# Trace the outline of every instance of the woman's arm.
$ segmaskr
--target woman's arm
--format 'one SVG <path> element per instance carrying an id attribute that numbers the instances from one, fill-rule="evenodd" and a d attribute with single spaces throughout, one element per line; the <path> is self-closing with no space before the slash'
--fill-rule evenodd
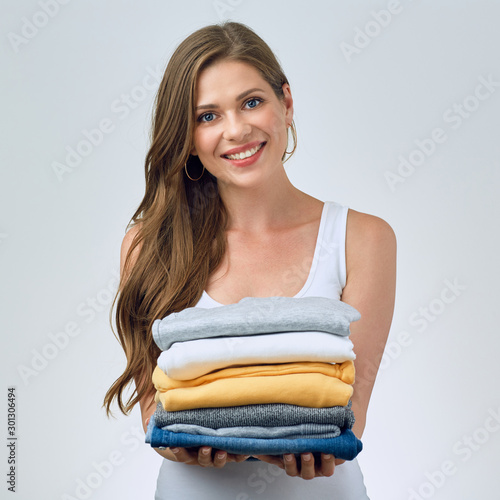
<path id="1" fill-rule="evenodd" d="M 361 319 L 351 324 L 351 339 L 354 345 L 356 378 L 352 400 L 352 407 L 356 421 L 353 428 L 355 435 L 361 439 L 366 423 L 366 416 L 370 398 L 391 325 L 395 299 L 396 273 L 396 237 L 391 227 L 383 219 L 349 209 L 347 226 L 346 249 L 347 282 L 342 294 L 341 300 L 356 308 L 361 314 Z"/>

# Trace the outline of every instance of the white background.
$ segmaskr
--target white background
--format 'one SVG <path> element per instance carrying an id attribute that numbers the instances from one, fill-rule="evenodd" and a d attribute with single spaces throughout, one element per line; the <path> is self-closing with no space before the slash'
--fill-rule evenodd
<path id="1" fill-rule="evenodd" d="M 195 29 L 230 18 L 247 24 L 268 42 L 282 63 L 291 84 L 299 142 L 295 156 L 285 166 L 294 185 L 321 200 L 333 200 L 389 221 L 398 238 L 398 277 L 396 310 L 387 349 L 371 402 L 360 461 L 371 500 L 413 498 L 458 499 L 498 499 L 499 423 L 494 423 L 492 413 L 500 420 L 498 310 L 498 271 L 500 66 L 498 57 L 500 2 L 492 0 L 369 2 L 229 0 L 207 1 L 72 0 L 60 3 L 38 1 L 3 2 L 1 20 L 1 170 L 0 257 L 1 261 L 2 401 L 0 435 L 7 435 L 7 387 L 17 387 L 17 496 L 7 496 L 7 483 L 2 481 L 0 497 L 43 500 L 80 498 L 133 500 L 152 498 L 161 458 L 144 443 L 138 408 L 130 416 L 108 421 L 100 407 L 106 390 L 124 369 L 124 357 L 109 325 L 109 311 L 119 263 L 119 250 L 125 228 L 142 197 L 144 186 L 143 162 L 148 147 L 149 117 L 157 84 L 149 73 L 160 75 L 176 45 Z M 71 169 L 57 175 L 55 168 L 102 120 L 112 129 Z M 391 187 L 386 172 L 398 175 L 399 156 L 406 158 L 437 128 L 442 128 L 441 143 L 428 144 L 429 155 L 412 153 L 417 165 Z M 3 445 L 0 471 L 7 473 L 7 448 Z M 473 97 L 482 78 L 493 83 L 478 90 L 481 100 Z M 396 11 L 389 18 L 373 14 L 391 7 Z M 455 104 L 466 107 L 460 119 Z M 113 471 L 101 464 L 114 460 Z M 356 49 L 349 57 L 345 43 Z"/>

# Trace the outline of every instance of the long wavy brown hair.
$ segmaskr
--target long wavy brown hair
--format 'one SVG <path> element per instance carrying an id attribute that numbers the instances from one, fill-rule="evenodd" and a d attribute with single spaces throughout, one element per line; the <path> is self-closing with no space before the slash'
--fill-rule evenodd
<path id="1" fill-rule="evenodd" d="M 284 98 L 282 85 L 288 81 L 276 57 L 266 43 L 247 26 L 234 22 L 207 26 L 191 34 L 175 50 L 169 61 L 155 99 L 152 123 L 151 145 L 145 160 L 145 195 L 127 227 L 136 227 L 136 233 L 126 257 L 118 291 L 114 299 L 110 313 L 110 323 L 116 303 L 116 335 L 125 352 L 127 361 L 125 370 L 106 392 L 103 405 L 109 417 L 114 398 L 123 414 L 128 414 L 143 397 L 155 395 L 151 377 L 161 351 L 154 342 L 151 331 L 153 321 L 196 304 L 200 298 L 211 274 L 220 264 L 226 248 L 225 234 L 227 213 L 218 191 L 217 179 L 204 169 L 197 156 L 191 156 L 195 123 L 196 87 L 199 74 L 210 65 L 223 59 L 244 62 L 256 68 L 273 89 L 279 100 Z M 296 130 L 293 121 L 291 128 L 294 146 L 288 157 L 284 152 L 282 161 L 289 158 L 296 148 Z M 135 388 L 126 402 L 124 391 L 131 382 L 135 382 Z M 195 182 L 186 177 L 185 164 L 192 178 L 201 177 Z M 131 266 L 131 254 L 136 259 Z"/>

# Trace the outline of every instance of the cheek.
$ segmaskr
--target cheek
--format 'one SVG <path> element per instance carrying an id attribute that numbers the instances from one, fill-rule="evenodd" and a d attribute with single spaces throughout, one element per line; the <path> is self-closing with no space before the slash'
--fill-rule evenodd
<path id="1" fill-rule="evenodd" d="M 274 134 L 282 134 L 286 133 L 286 129 L 285 118 L 282 113 L 280 109 L 272 109 L 267 112 L 267 116 L 265 118 L 269 126 L 270 131 Z"/>
<path id="2" fill-rule="evenodd" d="M 211 130 L 199 128 L 201 129 L 196 130 L 194 136 L 194 144 L 198 154 L 201 155 L 205 154 L 210 151 L 214 147 L 213 142 L 212 135 L 210 131 Z"/>

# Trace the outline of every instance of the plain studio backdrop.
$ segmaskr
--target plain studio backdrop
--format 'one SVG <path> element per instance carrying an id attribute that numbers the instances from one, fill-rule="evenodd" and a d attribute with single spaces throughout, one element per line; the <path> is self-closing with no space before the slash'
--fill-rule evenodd
<path id="1" fill-rule="evenodd" d="M 321 200 L 333 200 L 389 221 L 398 238 L 398 274 L 396 312 L 371 402 L 360 461 L 371 500 L 498 499 L 498 461 L 500 437 L 498 270 L 500 65 L 499 1 L 311 1 L 217 0 L 161 1 L 3 0 L 2 4 L 1 85 L 2 115 L 0 249 L 2 276 L 2 384 L 1 432 L 7 437 L 8 389 L 14 387 L 17 440 L 8 440 L 1 458 L 3 473 L 9 472 L 8 458 L 15 457 L 15 499 L 152 499 L 161 458 L 145 444 L 138 408 L 129 416 L 108 420 L 100 406 L 106 390 L 124 369 L 124 355 L 111 330 L 108 317 L 112 296 L 116 290 L 120 246 L 128 221 L 143 196 L 145 163 L 153 98 L 169 57 L 179 42 L 199 27 L 230 19 L 248 24 L 273 48 L 289 78 L 295 103 L 299 149 L 285 167 L 294 185 Z M 263 486 L 249 480 L 238 500 L 259 499 Z M 0 497 L 9 499 L 6 479 Z"/>

